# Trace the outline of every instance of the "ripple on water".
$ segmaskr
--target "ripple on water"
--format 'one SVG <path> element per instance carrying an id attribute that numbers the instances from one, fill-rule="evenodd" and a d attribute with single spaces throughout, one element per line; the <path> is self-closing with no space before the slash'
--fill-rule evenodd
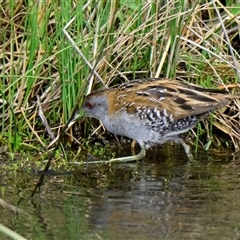
<path id="1" fill-rule="evenodd" d="M 14 178 L 6 176 L 1 181 L 5 183 L 1 188 L 1 198 L 10 203 L 24 210 L 24 214 L 20 213 L 15 213 L 6 208 L 0 207 L 1 223 L 30 239 L 160 239 L 220 239 L 239 239 L 240 217 L 239 211 L 240 207 L 239 175 L 240 171 L 240 159 L 233 158 L 231 154 L 217 154 L 200 155 L 200 161 L 190 165 L 180 153 L 175 153 L 174 158 L 158 157 L 158 154 L 150 155 L 149 159 L 138 163 L 124 164 L 115 164 L 110 167 L 91 166 L 87 173 L 79 168 L 71 175 L 50 176 L 46 178 L 40 193 L 36 195 L 33 202 L 26 201 L 38 177 L 34 177 L 25 173 L 17 174 Z M 4 236 L 0 234 L 0 238 L 4 240 Z"/>

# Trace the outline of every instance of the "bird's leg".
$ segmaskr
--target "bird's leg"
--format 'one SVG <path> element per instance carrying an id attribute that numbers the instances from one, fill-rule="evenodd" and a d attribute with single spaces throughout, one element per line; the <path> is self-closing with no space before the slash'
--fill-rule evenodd
<path id="1" fill-rule="evenodd" d="M 133 140 L 131 144 L 131 151 L 132 155 L 136 155 L 135 150 L 136 140 Z"/>
<path id="2" fill-rule="evenodd" d="M 145 148 L 141 147 L 141 151 L 136 155 L 124 157 L 115 158 L 108 160 L 103 160 L 87 162 L 72 162 L 72 164 L 82 165 L 87 163 L 88 164 L 110 164 L 114 162 L 120 162 L 124 163 L 126 162 L 137 161 L 145 157 L 146 156 L 146 152 Z"/>
<path id="3" fill-rule="evenodd" d="M 145 148 L 141 147 L 141 151 L 136 155 L 124 157 L 114 158 L 107 161 L 100 161 L 103 163 L 121 162 L 126 162 L 137 161 L 145 157 L 146 156 L 146 152 Z"/>
<path id="4" fill-rule="evenodd" d="M 189 146 L 180 138 L 176 141 L 182 145 L 189 160 L 192 162 L 194 161 L 194 158 L 191 152 L 191 150 Z"/>

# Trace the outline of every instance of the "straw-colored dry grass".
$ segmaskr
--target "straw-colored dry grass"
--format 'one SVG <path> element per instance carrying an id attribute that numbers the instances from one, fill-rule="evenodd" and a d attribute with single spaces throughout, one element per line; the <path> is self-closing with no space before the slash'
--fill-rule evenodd
<path id="1" fill-rule="evenodd" d="M 159 77 L 183 79 L 207 87 L 217 87 L 229 89 L 234 94 L 239 94 L 239 53 L 240 5 L 233 2 L 224 7 L 219 1 L 191 1 L 174 0 L 159 4 L 164 1 L 96 1 L 92 0 L 84 1 L 53 1 L 28 1 L 2 1 L 0 11 L 0 62 L 1 77 L 0 86 L 0 113 L 2 125 L 0 142 L 10 150 L 18 151 L 23 145 L 36 149 L 47 148 L 48 144 L 57 136 L 68 119 L 77 101 L 81 104 L 83 93 L 87 93 L 98 87 L 142 77 Z M 235 100 L 229 108 L 217 111 L 210 120 L 206 131 L 199 125 L 198 133 L 208 133 L 202 144 L 220 143 L 218 133 L 212 138 L 212 131 L 223 132 L 228 142 L 228 135 L 233 142 L 235 149 L 239 148 L 240 133 L 239 118 L 239 102 Z M 67 30 L 73 41 L 73 45 L 62 31 L 65 26 L 74 16 L 74 19 Z M 87 60 L 100 78 L 93 75 L 86 61 Z M 83 59 L 75 49 L 78 46 L 85 59 Z"/>

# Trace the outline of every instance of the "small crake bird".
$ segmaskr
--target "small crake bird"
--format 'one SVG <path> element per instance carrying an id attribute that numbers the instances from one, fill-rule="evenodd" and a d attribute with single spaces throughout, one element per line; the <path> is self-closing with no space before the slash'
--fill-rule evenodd
<path id="1" fill-rule="evenodd" d="M 239 96 L 235 96 L 224 90 L 212 89 L 207 89 L 191 84 L 176 80 L 158 79 L 140 79 L 102 90 L 97 90 L 90 94 L 86 97 L 80 110 L 84 112 L 87 117 L 92 117 L 101 120 L 103 124 L 109 132 L 136 140 L 141 147 L 141 152 L 137 155 L 114 159 L 105 162 L 120 161 L 130 161 L 142 159 L 146 154 L 145 150 L 156 144 L 161 144 L 167 141 L 172 141 L 182 144 L 189 159 L 193 159 L 190 149 L 179 135 L 195 127 L 198 122 L 206 117 L 211 111 L 226 105 L 234 98 L 239 98 Z M 70 123 L 72 125 L 79 117 L 79 111 Z"/>

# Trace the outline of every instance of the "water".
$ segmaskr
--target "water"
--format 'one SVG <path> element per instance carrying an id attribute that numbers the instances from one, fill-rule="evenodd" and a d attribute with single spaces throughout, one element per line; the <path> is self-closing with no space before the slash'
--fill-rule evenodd
<path id="1" fill-rule="evenodd" d="M 163 156 L 158 152 L 148 152 L 148 156 L 143 162 L 124 164 L 114 164 L 110 166 L 91 166 L 87 172 L 82 167 L 78 167 L 72 174 L 52 175 L 45 178 L 44 185 L 39 193 L 35 195 L 34 200 L 29 202 L 28 198 L 32 191 L 39 176 L 24 173 L 1 175 L 0 180 L 1 188 L 0 197 L 9 203 L 22 209 L 23 213 L 17 213 L 5 207 L 0 207 L 0 223 L 17 232 L 28 239 L 161 239 L 240 239 L 240 157 L 224 151 L 218 151 L 200 154 L 198 163 L 190 164 L 178 149 L 169 157 Z M 8 239 L 4 234 L 0 233 L 0 239 Z"/>

